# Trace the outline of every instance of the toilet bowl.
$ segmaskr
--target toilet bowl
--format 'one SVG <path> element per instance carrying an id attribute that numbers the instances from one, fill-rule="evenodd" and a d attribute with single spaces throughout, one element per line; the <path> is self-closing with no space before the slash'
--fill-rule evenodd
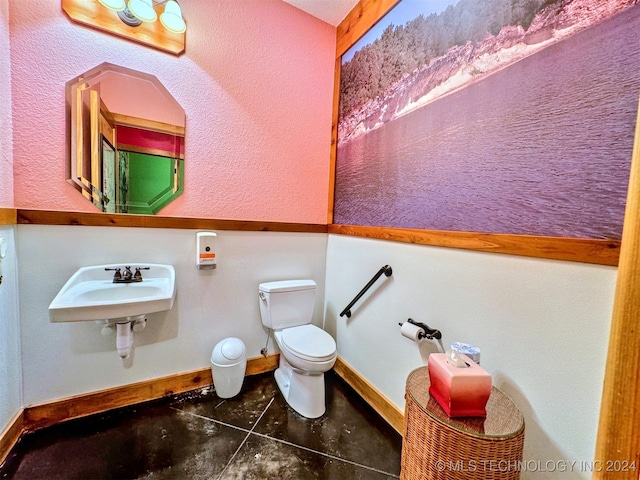
<path id="1" fill-rule="evenodd" d="M 293 409 L 303 416 L 309 418 L 318 418 L 326 412 L 324 373 L 332 368 L 335 363 L 337 356 L 335 342 L 332 337 L 320 328 L 310 324 L 297 327 L 293 327 L 275 332 L 274 335 L 280 351 L 280 357 L 279 366 L 275 373 L 275 378 L 279 388 L 287 402 Z"/>
<path id="2" fill-rule="evenodd" d="M 278 386 L 288 404 L 297 412 L 306 418 L 318 418 L 326 412 L 324 373 L 334 366 L 337 356 L 335 340 L 325 331 L 310 323 L 315 299 L 315 282 L 308 280 L 271 282 L 260 284 L 259 291 L 262 322 L 264 326 L 273 330 L 276 343 L 280 351 L 279 365 L 274 374 Z"/>

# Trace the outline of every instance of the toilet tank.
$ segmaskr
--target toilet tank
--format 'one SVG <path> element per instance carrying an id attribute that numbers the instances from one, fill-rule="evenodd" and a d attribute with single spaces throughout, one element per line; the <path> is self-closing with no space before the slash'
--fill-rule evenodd
<path id="1" fill-rule="evenodd" d="M 263 283 L 259 284 L 260 311 L 263 325 L 268 328 L 279 329 L 311 323 L 315 301 L 316 283 L 312 280 L 288 280 Z"/>

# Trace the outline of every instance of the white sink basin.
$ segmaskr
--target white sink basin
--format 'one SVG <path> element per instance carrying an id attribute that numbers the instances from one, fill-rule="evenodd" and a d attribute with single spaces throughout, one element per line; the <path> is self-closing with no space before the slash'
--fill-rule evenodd
<path id="1" fill-rule="evenodd" d="M 69 279 L 49 305 L 49 317 L 51 322 L 64 322 L 117 319 L 169 310 L 172 308 L 175 297 L 175 271 L 172 265 L 154 264 L 132 264 L 90 266 L 81 268 Z M 124 266 L 130 266 L 133 272 L 137 267 L 150 269 L 141 271 L 143 279 L 141 282 L 127 283 L 113 283 L 114 273 L 104 269 L 120 267 L 124 273 Z"/>

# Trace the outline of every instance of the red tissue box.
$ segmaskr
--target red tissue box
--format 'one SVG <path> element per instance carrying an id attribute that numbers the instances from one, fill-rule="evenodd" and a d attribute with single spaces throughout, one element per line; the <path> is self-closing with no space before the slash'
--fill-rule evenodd
<path id="1" fill-rule="evenodd" d="M 429 354 L 428 365 L 428 370 L 430 378 L 430 385 L 429 392 L 450 417 L 486 416 L 485 407 L 491 392 L 492 384 L 491 375 L 465 355 L 459 355 L 469 366 L 465 368 L 456 367 L 448 364 L 446 354 L 442 353 Z"/>

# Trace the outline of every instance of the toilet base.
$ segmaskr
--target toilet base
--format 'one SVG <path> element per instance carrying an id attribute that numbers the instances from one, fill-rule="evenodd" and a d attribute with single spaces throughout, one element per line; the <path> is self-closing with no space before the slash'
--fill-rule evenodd
<path id="1" fill-rule="evenodd" d="M 274 375 L 276 382 L 287 403 L 298 413 L 307 418 L 317 418 L 322 416 L 326 412 L 325 399 L 325 390 L 324 373 L 316 373 L 310 374 L 300 373 L 292 368 L 281 353 L 280 357 L 279 368 L 276 369 Z"/>

